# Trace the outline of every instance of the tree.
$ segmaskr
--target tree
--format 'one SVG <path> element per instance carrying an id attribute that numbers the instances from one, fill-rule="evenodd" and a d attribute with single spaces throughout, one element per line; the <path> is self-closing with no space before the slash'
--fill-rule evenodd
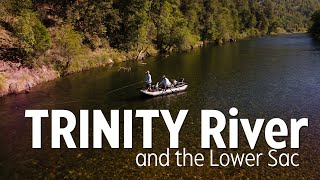
<path id="1" fill-rule="evenodd" d="M 202 20 L 204 25 L 202 29 L 201 35 L 201 39 L 203 40 L 207 40 L 212 41 L 216 40 L 218 36 L 217 23 L 216 21 L 217 19 L 219 3 L 217 0 L 209 0 L 204 2 L 205 12 L 204 10 L 203 20 Z"/>
<path id="2" fill-rule="evenodd" d="M 169 51 L 173 47 L 182 47 L 180 43 L 184 43 L 184 48 L 189 40 L 186 36 L 189 34 L 191 39 L 194 38 L 187 27 L 187 23 L 181 11 L 179 10 L 180 6 L 180 1 L 176 1 L 172 0 L 172 1 L 167 0 L 161 1 L 161 0 L 153 3 L 154 13 L 152 18 L 156 28 L 157 33 L 156 40 L 157 47 L 161 52 L 165 52 Z"/>
<path id="3" fill-rule="evenodd" d="M 313 21 L 313 24 L 311 28 L 310 27 L 310 31 L 315 38 L 319 40 L 320 40 L 320 10 L 317 10 L 312 16 L 311 20 Z"/>
<path id="4" fill-rule="evenodd" d="M 23 10 L 17 18 L 17 20 L 14 25 L 15 31 L 15 35 L 19 38 L 20 46 L 23 50 L 26 56 L 25 59 L 26 59 L 25 63 L 30 65 L 33 61 L 33 57 L 38 56 L 45 52 L 50 46 L 51 42 L 50 40 L 48 31 L 45 27 L 36 17 L 34 13 L 28 10 Z"/>
<path id="5" fill-rule="evenodd" d="M 82 38 L 80 34 L 75 31 L 71 25 L 66 25 L 56 30 L 56 43 L 60 45 L 58 47 L 64 61 L 56 62 L 59 69 L 61 71 L 65 74 L 66 71 L 70 66 L 74 57 L 81 53 L 82 47 Z"/>
<path id="6" fill-rule="evenodd" d="M 32 61 L 46 52 L 55 52 L 46 50 L 51 47 L 55 48 L 62 44 L 65 48 L 60 51 L 64 54 L 66 66 L 71 63 L 76 51 L 66 48 L 71 47 L 78 49 L 84 46 L 88 46 L 93 50 L 110 47 L 118 50 L 127 52 L 132 55 L 136 53 L 138 57 L 149 48 L 155 48 L 163 53 L 173 50 L 184 50 L 189 49 L 200 41 L 221 42 L 230 40 L 230 38 L 241 38 L 249 36 L 266 34 L 303 31 L 310 26 L 311 14 L 320 7 L 320 0 L 288 0 L 284 1 L 274 0 L 265 0 L 261 1 L 253 0 L 153 0 L 63 0 L 0 0 L 1 4 L 0 11 L 0 26 L 16 36 L 20 45 L 17 51 L 22 51 L 25 62 Z M 318 28 L 316 14 L 313 16 L 314 24 L 310 30 L 317 37 Z M 66 36 L 66 40 L 57 38 Z M 57 36 L 51 32 L 59 32 Z M 50 41 L 54 42 L 52 47 Z"/>

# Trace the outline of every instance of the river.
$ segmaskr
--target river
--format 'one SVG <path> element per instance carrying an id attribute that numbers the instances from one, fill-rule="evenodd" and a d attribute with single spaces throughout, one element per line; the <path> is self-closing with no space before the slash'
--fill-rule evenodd
<path id="1" fill-rule="evenodd" d="M 136 176 L 144 178 L 239 178 L 270 178 L 275 179 L 320 178 L 320 138 L 320 44 L 316 42 L 306 34 L 289 34 L 263 37 L 245 40 L 220 46 L 208 46 L 185 53 L 179 53 L 164 57 L 149 58 L 146 65 L 141 65 L 134 63 L 124 63 L 109 67 L 99 68 L 74 74 L 36 86 L 30 94 L 11 95 L 0 98 L 0 179 L 13 178 L 17 179 L 46 178 L 90 178 L 103 176 L 105 178 L 128 178 Z M 200 146 L 201 139 L 200 113 L 201 109 L 216 109 L 222 111 L 226 116 L 231 107 L 238 107 L 240 118 L 248 118 L 252 124 L 256 118 L 264 118 L 268 120 L 275 117 L 281 118 L 287 122 L 292 118 L 300 118 L 305 117 L 309 119 L 309 127 L 300 131 L 300 149 L 296 150 L 286 149 L 282 152 L 299 153 L 299 167 L 274 168 L 266 166 L 268 159 L 263 159 L 259 167 L 211 167 L 207 164 L 202 167 L 177 167 L 173 165 L 169 167 L 149 167 L 141 168 L 136 165 L 135 158 L 139 152 L 165 152 L 169 144 L 169 133 L 163 120 L 158 119 L 153 121 L 153 149 L 142 149 L 142 120 L 137 119 L 133 120 L 133 149 L 111 149 L 106 141 L 103 149 L 68 149 L 64 146 L 60 149 L 51 149 L 51 125 L 49 119 L 43 120 L 42 149 L 32 149 L 31 118 L 24 118 L 25 109 L 67 109 L 79 115 L 79 109 L 102 109 L 108 119 L 111 109 L 170 109 L 172 114 L 176 114 L 181 109 L 188 109 L 189 113 L 180 132 L 180 147 L 184 147 L 192 153 L 202 152 L 207 154 L 210 150 L 202 150 Z M 183 78 L 190 84 L 186 93 L 150 99 L 141 98 L 138 90 L 142 83 L 126 88 L 122 87 L 134 84 L 144 79 L 147 69 L 151 72 L 154 81 L 160 80 L 161 76 L 165 74 L 168 78 Z M 270 149 L 266 143 L 262 134 L 258 140 L 258 144 L 254 150 L 250 149 L 243 132 L 239 134 L 240 148 L 236 150 L 220 150 L 213 148 L 214 153 L 218 154 L 223 152 L 256 153 L 260 152 L 267 153 Z M 79 126 L 72 135 L 79 145 Z M 131 67 L 131 72 L 118 71 L 119 66 Z M 224 132 L 224 137 L 228 143 L 228 127 Z M 124 139 L 121 134 L 120 148 Z"/>

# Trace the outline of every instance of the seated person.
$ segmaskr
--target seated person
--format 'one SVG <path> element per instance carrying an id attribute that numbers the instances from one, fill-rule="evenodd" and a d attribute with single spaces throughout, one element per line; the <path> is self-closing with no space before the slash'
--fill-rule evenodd
<path id="1" fill-rule="evenodd" d="M 170 88 L 172 84 L 171 83 L 168 78 L 167 79 L 165 75 L 163 75 L 162 80 L 159 85 L 159 87 L 165 89 Z"/>
<path id="2" fill-rule="evenodd" d="M 172 81 L 173 86 L 176 86 L 178 83 L 178 81 L 174 79 Z"/>
<path id="3" fill-rule="evenodd" d="M 184 84 L 184 78 L 181 78 L 178 83 L 178 85 L 183 84 Z"/>
<path id="4" fill-rule="evenodd" d="M 159 89 L 159 83 L 158 81 L 155 85 L 151 85 L 151 88 L 148 90 L 153 92 L 154 91 L 158 91 Z"/>

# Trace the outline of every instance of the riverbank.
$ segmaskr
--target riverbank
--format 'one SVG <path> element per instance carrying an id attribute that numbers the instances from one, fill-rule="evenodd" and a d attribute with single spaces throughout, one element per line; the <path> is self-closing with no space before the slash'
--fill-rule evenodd
<path id="1" fill-rule="evenodd" d="M 31 68 L 24 66 L 20 63 L 12 63 L 14 62 L 0 60 L 0 97 L 6 95 L 24 93 L 29 93 L 34 85 L 53 80 L 62 76 L 75 73 L 94 68 L 106 66 L 111 66 L 115 63 L 119 63 L 130 60 L 132 61 L 141 62 L 148 57 L 159 55 L 158 51 L 152 48 L 139 51 L 121 52 L 109 47 L 107 48 L 102 48 L 92 51 L 87 48 L 82 50 L 82 53 L 80 53 L 72 59 L 72 63 L 68 67 L 62 70 L 49 59 L 57 59 L 57 53 L 54 52 L 55 48 L 53 47 L 45 54 L 38 59 L 39 61 L 44 62 L 45 65 L 37 66 Z M 238 39 L 227 39 L 227 40 L 216 42 L 204 42 L 200 41 L 184 50 L 188 51 L 210 44 L 221 45 L 227 43 L 235 43 Z M 170 54 L 179 52 L 179 49 L 172 48 L 165 54 L 166 56 Z M 239 40 L 250 38 L 257 36 L 239 36 Z"/>
<path id="2" fill-rule="evenodd" d="M 30 92 L 31 88 L 36 85 L 45 82 L 55 79 L 59 77 L 59 73 L 56 71 L 49 68 L 45 66 L 40 67 L 31 69 L 26 67 L 22 67 L 20 63 L 15 63 L 0 61 L 0 96 L 2 96 L 10 94 L 15 94 L 23 92 Z"/>
<path id="3" fill-rule="evenodd" d="M 82 48 L 80 53 L 74 56 L 70 62 L 70 64 L 61 66 L 61 63 L 56 63 L 57 59 L 64 59 L 60 56 L 61 52 L 56 52 L 58 48 L 52 47 L 44 55 L 35 60 L 42 63 L 42 65 L 36 65 L 31 68 L 29 66 L 25 66 L 20 63 L 11 62 L 11 61 L 0 60 L 0 97 L 3 96 L 12 94 L 27 93 L 31 92 L 32 87 L 38 84 L 56 79 L 56 78 L 94 68 L 106 66 L 112 66 L 113 64 L 128 61 L 134 61 L 141 63 L 145 58 L 159 55 L 159 52 L 153 48 L 147 48 L 141 51 L 136 51 L 122 52 L 109 47 L 105 48 L 100 48 L 93 51 L 88 48 Z M 204 42 L 198 42 L 185 50 L 190 50 L 201 47 L 203 46 Z M 173 48 L 167 54 L 179 52 L 179 51 Z"/>

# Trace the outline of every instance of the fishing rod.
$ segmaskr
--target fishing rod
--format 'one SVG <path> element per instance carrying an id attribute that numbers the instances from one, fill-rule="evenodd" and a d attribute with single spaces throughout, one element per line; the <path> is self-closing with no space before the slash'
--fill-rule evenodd
<path id="1" fill-rule="evenodd" d="M 70 104 L 80 102 L 97 102 L 97 100 L 92 100 L 88 99 L 90 100 L 73 100 L 64 102 L 56 103 L 52 102 L 44 104 L 39 104 L 34 106 L 40 106 L 55 105 Z M 140 81 L 136 83 L 135 83 L 125 86 L 115 89 L 106 93 L 106 94 L 110 94 L 117 91 L 133 86 L 143 83 L 145 81 Z"/>
<path id="2" fill-rule="evenodd" d="M 117 91 L 130 87 L 143 83 L 145 81 L 141 81 L 136 83 L 135 83 L 125 86 L 112 90 L 106 93 L 106 94 L 110 94 Z"/>

